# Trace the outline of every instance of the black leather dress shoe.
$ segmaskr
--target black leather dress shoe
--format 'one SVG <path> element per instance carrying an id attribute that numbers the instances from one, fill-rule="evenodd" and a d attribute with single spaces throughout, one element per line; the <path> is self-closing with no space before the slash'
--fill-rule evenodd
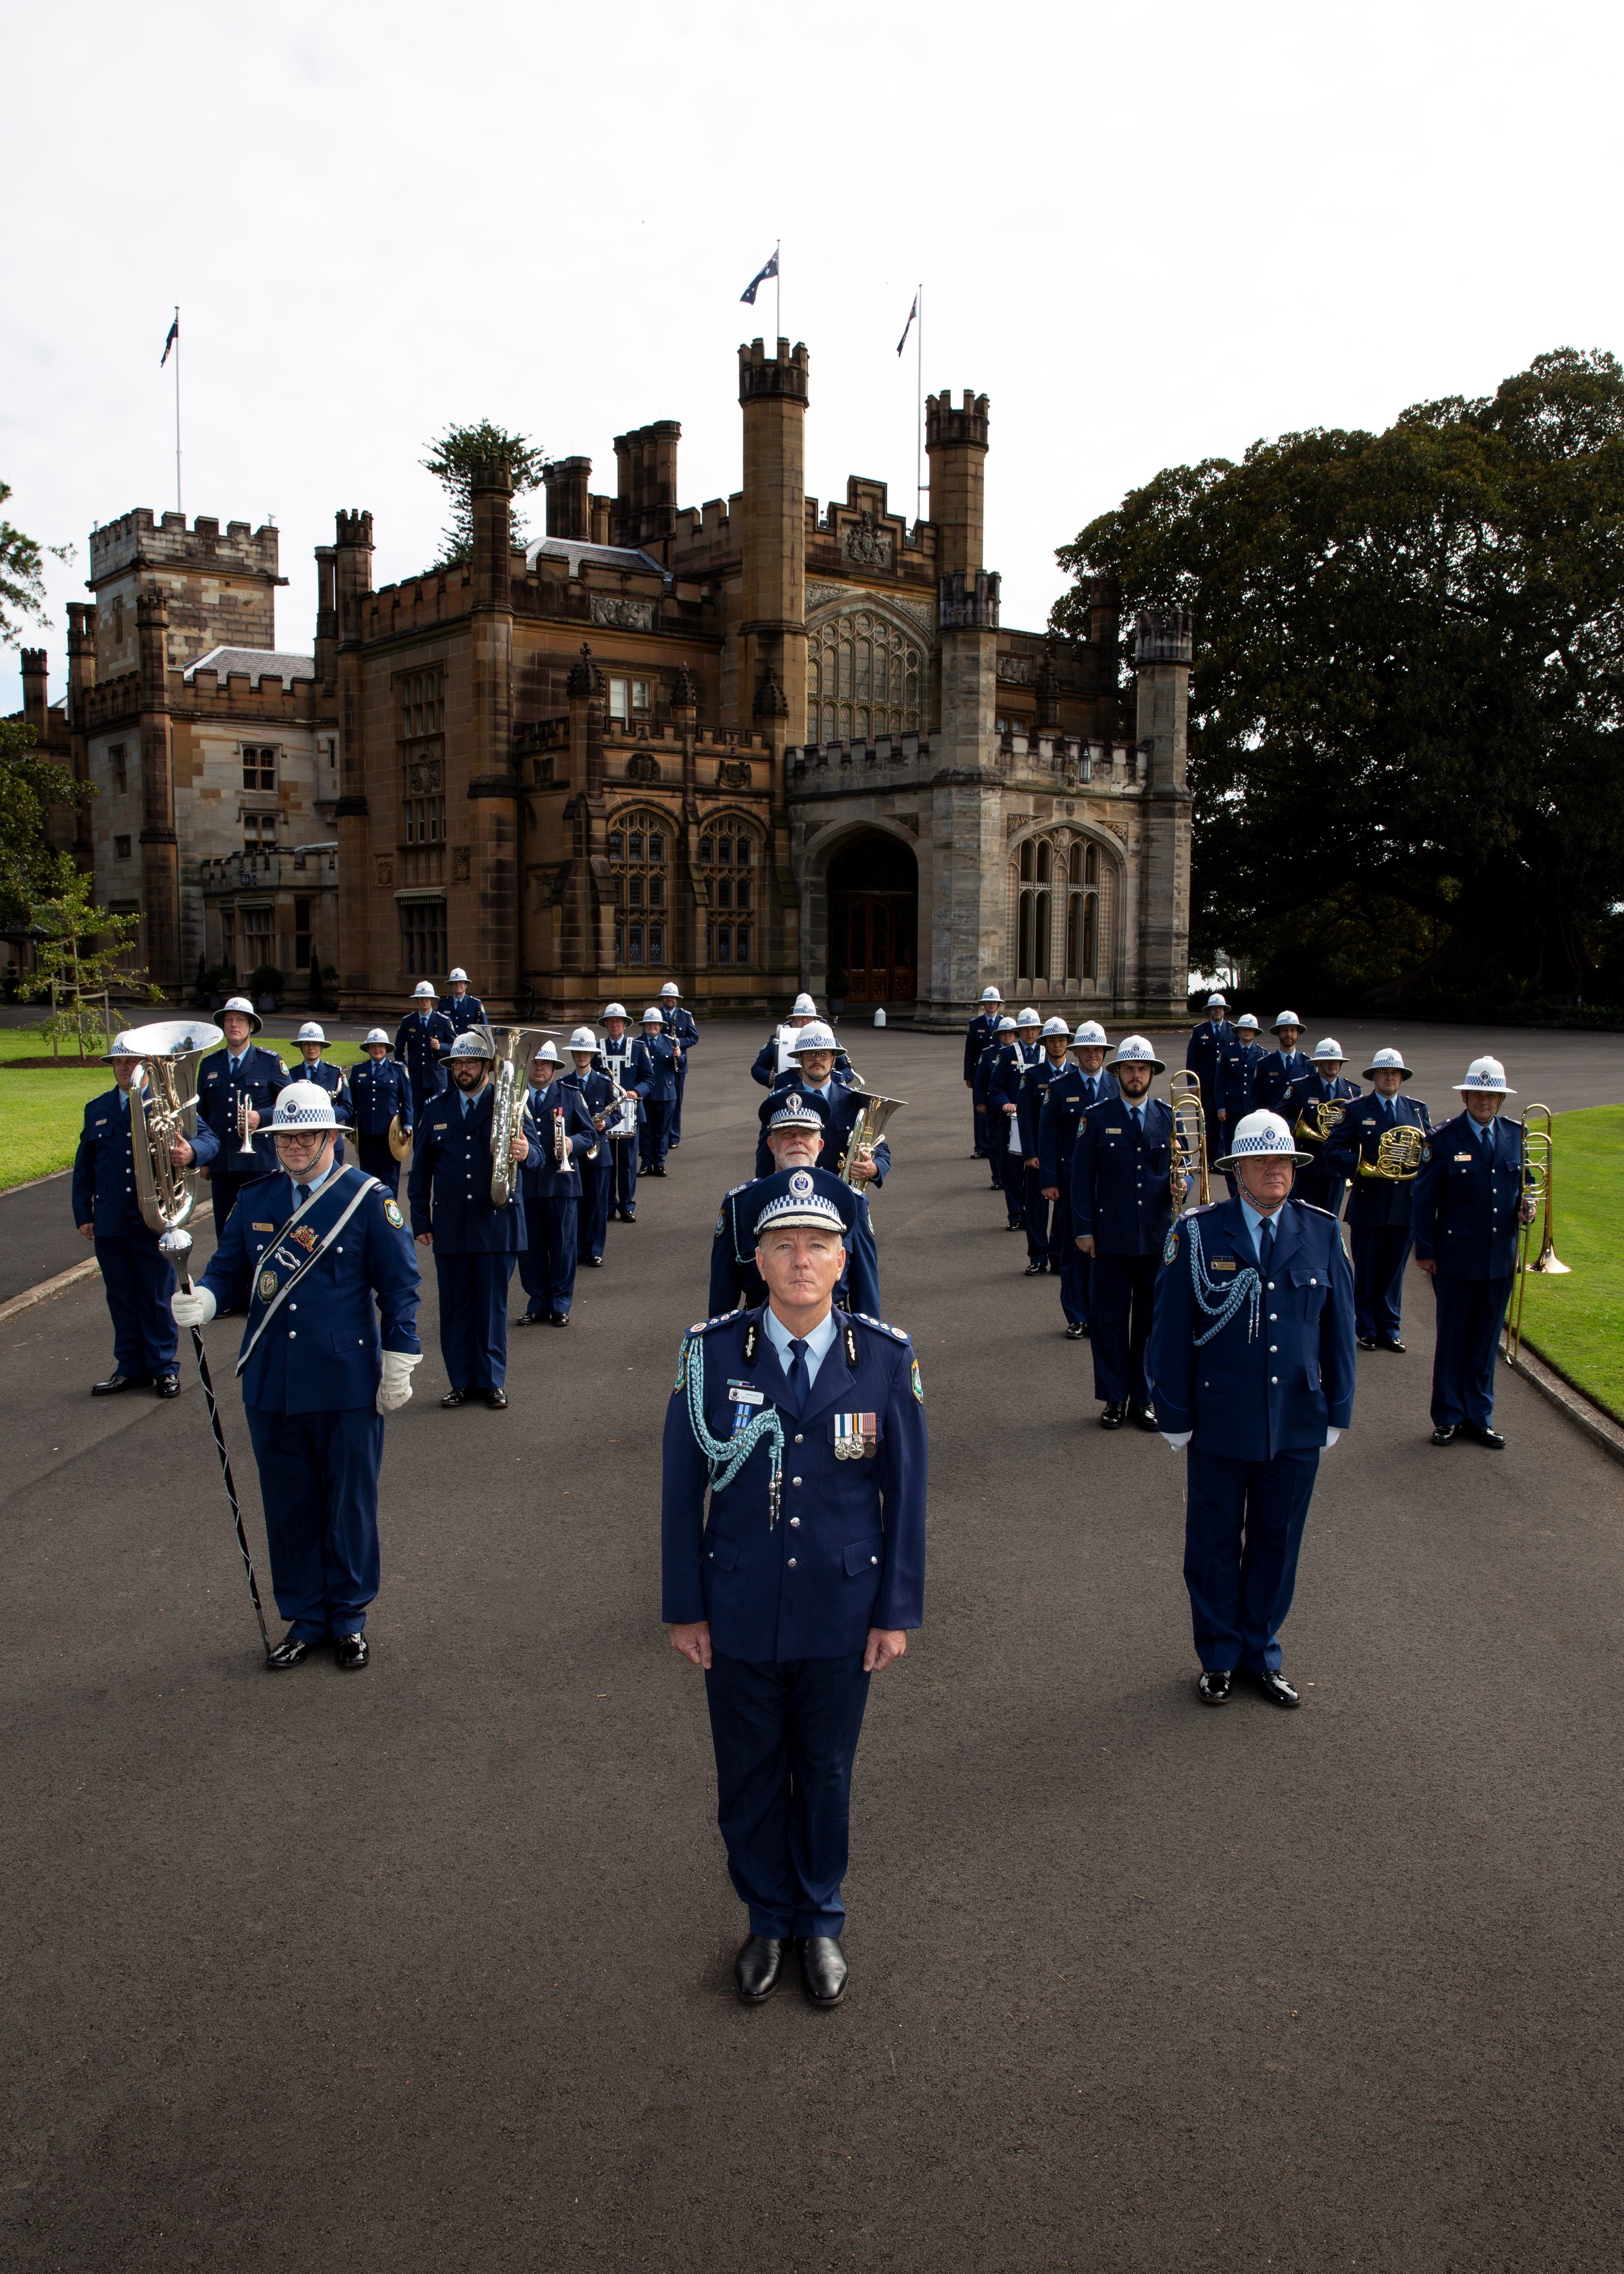
<path id="1" fill-rule="evenodd" d="M 620 1215 L 620 1221 L 628 1224 L 635 1224 L 637 1220 L 635 1209 L 633 1210 L 622 1210 Z"/>
<path id="2" fill-rule="evenodd" d="M 178 1397 L 181 1391 L 177 1374 L 169 1373 L 156 1377 L 154 1386 L 156 1395 L 162 1399 L 171 1399 Z"/>
<path id="3" fill-rule="evenodd" d="M 601 1256 L 590 1255 L 581 1260 L 585 1268 L 593 1269 L 602 1268 L 604 1260 Z"/>
<path id="4" fill-rule="evenodd" d="M 532 1314 L 526 1311 L 511 1322 L 516 1328 L 532 1328 L 540 1326 L 548 1322 L 545 1314 Z"/>
<path id="5" fill-rule="evenodd" d="M 467 1402 L 472 1394 L 471 1386 L 453 1387 L 440 1401 L 442 1409 L 455 1409 Z"/>
<path id="6" fill-rule="evenodd" d="M 771 1996 L 778 1985 L 788 1939 L 770 1938 L 751 1933 L 746 1939 L 736 1956 L 734 1969 L 735 1983 L 741 1998 L 748 2003 L 760 2003 Z"/>
<path id="7" fill-rule="evenodd" d="M 297 1638 L 290 1631 L 268 1653 L 266 1663 L 270 1670 L 288 1670 L 300 1664 L 310 1653 L 312 1645 L 307 1640 Z"/>
<path id="8" fill-rule="evenodd" d="M 492 1411 L 505 1411 L 509 1404 L 504 1387 L 493 1387 L 484 1393 L 486 1404 Z"/>
<path id="9" fill-rule="evenodd" d="M 1395 1354 L 1406 1354 L 1406 1345 L 1396 1337 L 1381 1340 L 1378 1346 L 1381 1349 Z"/>
<path id="10" fill-rule="evenodd" d="M 1506 1441 L 1503 1435 L 1488 1427 L 1474 1424 L 1469 1421 L 1461 1425 L 1462 1434 L 1473 1442 L 1491 1449 L 1504 1449 Z"/>
<path id="11" fill-rule="evenodd" d="M 570 1322 L 569 1314 L 553 1314 L 545 1322 L 556 1329 L 567 1328 Z"/>
<path id="12" fill-rule="evenodd" d="M 1047 1260 L 1034 1259 L 1028 1261 L 1024 1275 L 1028 1276 L 1047 1275 L 1049 1268 Z"/>
<path id="13" fill-rule="evenodd" d="M 153 1377 L 140 1375 L 124 1376 L 116 1369 L 112 1374 L 103 1381 L 93 1384 L 91 1395 L 97 1397 L 117 1396 L 129 1389 L 149 1386 Z"/>
<path id="14" fill-rule="evenodd" d="M 1066 1339 L 1076 1340 L 1083 1338 L 1086 1332 L 1086 1325 L 1079 1322 L 1068 1322 L 1065 1330 Z"/>
<path id="15" fill-rule="evenodd" d="M 848 1970 L 838 1940 L 832 1937 L 818 1936 L 797 1939 L 805 1993 L 812 2004 L 823 2008 L 832 2007 L 841 2000 L 847 1984 Z"/>
<path id="16" fill-rule="evenodd" d="M 1438 1425 L 1433 1430 L 1431 1442 L 1435 1446 L 1446 1446 L 1454 1442 L 1460 1433 L 1458 1425 Z"/>
<path id="17" fill-rule="evenodd" d="M 1198 1680 L 1198 1695 L 1201 1702 L 1208 1706 L 1218 1707 L 1228 1702 L 1232 1687 L 1232 1675 L 1227 1668 L 1204 1671 Z"/>
<path id="18" fill-rule="evenodd" d="M 1158 1426 L 1153 1408 L 1148 1405 L 1135 1408 L 1134 1417 L 1140 1428 L 1149 1433 L 1157 1433 Z"/>
<path id="19" fill-rule="evenodd" d="M 1287 1709 L 1297 1708 L 1300 1703 L 1298 1693 L 1280 1671 L 1259 1673 L 1256 1676 L 1262 1695 L 1274 1705 Z"/>
<path id="20" fill-rule="evenodd" d="M 1109 1402 L 1103 1407 L 1100 1416 L 1100 1427 L 1104 1429 L 1114 1430 L 1120 1428 L 1125 1419 L 1128 1409 L 1125 1403 Z"/>
<path id="21" fill-rule="evenodd" d="M 368 1664 L 371 1654 L 365 1633 L 356 1632 L 336 1637 L 335 1651 L 335 1663 L 341 1671 L 362 1670 Z"/>
<path id="22" fill-rule="evenodd" d="M 1373 1352 L 1380 1346 L 1376 1337 L 1361 1335 L 1357 1337 L 1357 1348 L 1365 1351 Z"/>

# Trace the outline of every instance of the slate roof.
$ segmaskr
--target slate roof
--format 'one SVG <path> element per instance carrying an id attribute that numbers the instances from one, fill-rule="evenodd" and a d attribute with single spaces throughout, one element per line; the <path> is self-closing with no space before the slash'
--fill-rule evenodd
<path id="1" fill-rule="evenodd" d="M 214 670 L 222 681 L 230 673 L 248 674 L 252 685 L 257 688 L 263 674 L 281 677 L 285 685 L 296 679 L 311 680 L 314 677 L 314 659 L 311 655 L 218 645 L 184 667 L 183 678 L 190 684 L 199 669 Z"/>
<path id="2" fill-rule="evenodd" d="M 527 547 L 526 565 L 533 568 L 539 555 L 568 561 L 568 572 L 572 577 L 579 576 L 582 561 L 622 572 L 656 576 L 668 582 L 667 573 L 660 563 L 641 549 L 598 546 L 574 539 L 545 537 Z"/>

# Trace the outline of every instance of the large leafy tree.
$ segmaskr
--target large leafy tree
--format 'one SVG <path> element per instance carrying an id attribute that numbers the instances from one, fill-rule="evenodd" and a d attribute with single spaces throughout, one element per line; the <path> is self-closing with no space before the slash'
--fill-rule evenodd
<path id="1" fill-rule="evenodd" d="M 72 556 L 72 546 L 45 546 L 19 530 L 0 515 L 0 646 L 16 644 L 22 635 L 25 617 L 45 622 L 45 595 L 42 571 L 46 556 L 67 562 Z M 10 486 L 0 480 L 0 508 L 12 495 Z"/>
<path id="2" fill-rule="evenodd" d="M 485 418 L 474 425 L 452 425 L 430 444 L 431 456 L 422 463 L 445 485 L 451 517 L 442 537 L 443 553 L 436 567 L 455 567 L 471 560 L 473 548 L 472 473 L 477 462 L 505 456 L 511 468 L 515 504 L 511 525 L 515 541 L 523 542 L 527 526 L 516 501 L 540 486 L 545 453 L 521 434 L 512 433 Z"/>
<path id="3" fill-rule="evenodd" d="M 0 922 L 12 927 L 27 922 L 32 903 L 49 891 L 57 877 L 57 859 L 46 842 L 46 821 L 50 807 L 81 802 L 90 793 L 66 770 L 38 754 L 34 727 L 20 720 L 0 720 Z"/>
<path id="4" fill-rule="evenodd" d="M 1327 1001 L 1390 997 L 1462 1004 L 1624 993 L 1624 969 L 1597 974 L 1615 946 L 1624 882 L 1624 371 L 1610 354 L 1547 353 L 1485 400 L 1454 398 L 1410 408 L 1383 434 L 1315 430 L 1253 445 L 1243 460 L 1170 468 L 1086 528 L 1058 556 L 1079 581 L 1053 613 L 1057 629 L 1081 630 L 1092 577 L 1115 579 L 1127 613 L 1150 603 L 1190 606 L 1198 619 L 1191 717 L 1191 777 L 1195 811 L 1194 956 L 1237 951 L 1258 975 Z"/>

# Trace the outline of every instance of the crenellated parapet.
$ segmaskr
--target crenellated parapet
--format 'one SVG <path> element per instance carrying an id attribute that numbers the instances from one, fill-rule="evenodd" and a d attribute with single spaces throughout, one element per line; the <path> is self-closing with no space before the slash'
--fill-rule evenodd
<path id="1" fill-rule="evenodd" d="M 938 583 L 939 624 L 944 632 L 959 629 L 995 630 L 998 628 L 1000 581 L 999 572 L 959 570 L 943 576 Z"/>
<path id="2" fill-rule="evenodd" d="M 287 581 L 279 575 L 279 532 L 267 523 L 255 531 L 246 521 L 229 522 L 222 537 L 217 517 L 199 516 L 189 525 L 184 514 L 166 512 L 157 518 L 149 508 L 138 508 L 90 531 L 90 582 L 92 587 L 132 567 L 168 568 L 211 566 L 217 571 L 233 571 L 279 584 Z"/>
<path id="3" fill-rule="evenodd" d="M 747 346 L 741 343 L 739 350 L 740 401 L 742 405 L 771 397 L 797 403 L 805 408 L 809 396 L 809 359 L 805 343 L 797 343 L 792 351 L 787 339 L 778 339 L 775 356 L 768 357 L 763 339 L 757 338 Z"/>
<path id="4" fill-rule="evenodd" d="M 1193 650 L 1193 612 L 1181 608 L 1156 608 L 1139 611 L 1135 617 L 1135 666 L 1159 664 L 1192 665 Z"/>

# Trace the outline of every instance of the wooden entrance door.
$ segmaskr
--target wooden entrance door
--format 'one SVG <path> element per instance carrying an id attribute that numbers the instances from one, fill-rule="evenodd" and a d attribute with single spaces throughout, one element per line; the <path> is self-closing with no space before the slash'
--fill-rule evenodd
<path id="1" fill-rule="evenodd" d="M 917 894 L 912 891 L 868 891 L 838 894 L 832 910 L 831 968 L 839 966 L 846 976 L 846 999 L 852 1003 L 905 1003 L 915 1000 Z"/>

